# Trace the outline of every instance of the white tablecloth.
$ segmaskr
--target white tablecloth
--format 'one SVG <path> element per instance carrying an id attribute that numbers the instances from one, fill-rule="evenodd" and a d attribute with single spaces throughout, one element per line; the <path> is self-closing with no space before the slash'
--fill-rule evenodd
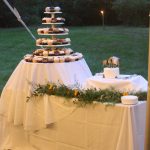
<path id="1" fill-rule="evenodd" d="M 33 125 L 29 124 L 32 122 L 27 118 L 35 118 L 39 119 L 40 118 L 35 116 L 32 112 L 33 105 L 32 103 L 28 103 L 26 102 L 27 98 L 27 96 L 30 96 L 30 93 L 33 89 L 33 85 L 32 87 L 31 83 L 40 84 L 45 84 L 49 82 L 58 83 L 62 83 L 66 85 L 72 85 L 77 83 L 81 85 L 88 77 L 92 76 L 92 75 L 84 59 L 75 62 L 65 63 L 51 63 L 53 64 L 28 63 L 23 60 L 18 65 L 9 79 L 2 92 L 0 102 L 0 115 L 3 115 L 7 117 L 7 121 L 9 122 L 13 122 L 14 125 L 22 125 L 23 123 L 24 128 L 29 129 L 36 129 Z M 45 105 L 46 107 L 46 102 Z"/>
<path id="2" fill-rule="evenodd" d="M 147 91 L 148 84 L 147 80 L 145 80 L 142 76 L 138 75 L 130 75 L 132 76 L 126 75 L 120 75 L 120 78 L 112 79 L 108 79 L 104 78 L 100 75 L 96 75 L 98 76 L 94 76 L 87 79 L 84 84 L 84 88 L 86 89 L 90 88 L 103 89 L 108 89 L 113 88 L 120 91 L 127 92 L 132 92 Z"/>
<path id="3" fill-rule="evenodd" d="M 99 104 L 94 107 L 90 106 L 83 108 L 79 108 L 71 104 L 64 104 L 64 100 L 65 99 L 53 96 L 49 97 L 45 96 L 42 98 L 40 97 L 27 103 L 26 99 L 33 87 L 28 82 L 33 82 L 37 84 L 44 84 L 48 81 L 60 82 L 68 85 L 76 83 L 76 80 L 82 84 L 86 78 L 90 77 L 91 73 L 88 68 L 84 60 L 81 60 L 76 62 L 60 64 L 32 64 L 21 61 L 11 76 L 3 90 L 0 101 L 0 147 L 6 148 L 10 148 L 13 150 L 81 150 L 143 150 L 143 145 L 145 121 L 145 102 L 139 104 L 134 106 L 126 106 L 120 105 L 107 107 L 103 104 Z"/>
<path id="4" fill-rule="evenodd" d="M 49 80 L 49 82 L 65 84 L 66 85 L 73 85 L 77 83 L 81 84 L 88 78 L 92 76 L 91 72 L 84 59 L 81 59 L 81 60 L 73 62 L 65 63 L 29 63 L 22 60 L 18 65 L 9 79 L 6 85 L 6 88 L 9 89 L 15 89 L 15 88 L 19 89 L 23 87 L 25 88 L 29 87 L 29 82 L 35 83 L 38 84 L 46 84 Z"/>
<path id="5" fill-rule="evenodd" d="M 61 98 L 53 96 L 46 96 L 46 98 L 36 101 L 32 107 L 32 110 L 30 111 L 31 119 L 28 115 L 31 125 L 35 124 L 33 123 L 40 124 L 43 122 L 44 125 L 49 120 L 54 121 L 54 124 L 50 124 L 48 128 L 38 130 L 34 132 L 28 132 L 24 130 L 23 126 L 16 126 L 9 124 L 4 120 L 1 119 L 1 133 L 3 133 L 0 140 L 2 148 L 10 148 L 13 150 L 144 150 L 144 139 L 146 111 L 146 102 L 139 102 L 137 105 L 129 106 L 118 104 L 114 106 L 108 106 L 104 104 L 98 104 L 94 106 L 91 105 L 83 108 L 77 107 L 73 104 L 64 104 L 64 98 Z M 32 113 L 36 113 L 39 118 L 38 123 L 36 118 L 32 118 Z M 53 117 L 49 115 L 53 113 Z M 48 103 L 45 106 L 45 101 Z"/>

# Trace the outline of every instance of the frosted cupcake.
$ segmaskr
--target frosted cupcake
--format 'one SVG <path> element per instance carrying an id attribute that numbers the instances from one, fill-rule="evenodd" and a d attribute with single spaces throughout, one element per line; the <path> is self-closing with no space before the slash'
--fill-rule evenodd
<path id="1" fill-rule="evenodd" d="M 51 23 L 52 19 L 52 18 L 45 17 L 42 19 L 42 23 Z"/>
<path id="2" fill-rule="evenodd" d="M 48 62 L 50 63 L 54 63 L 54 57 L 48 57 Z"/>
<path id="3" fill-rule="evenodd" d="M 60 12 L 61 8 L 57 6 L 58 7 L 54 7 L 55 12 Z"/>
<path id="4" fill-rule="evenodd" d="M 59 63 L 59 57 L 54 57 L 54 61 L 55 63 Z"/>
<path id="5" fill-rule="evenodd" d="M 65 39 L 67 43 L 70 43 L 71 42 L 70 38 L 67 38 Z"/>
<path id="6" fill-rule="evenodd" d="M 49 51 L 49 55 L 52 56 L 54 56 L 54 51 Z"/>
<path id="7" fill-rule="evenodd" d="M 39 34 L 43 34 L 44 32 L 45 31 L 41 28 L 39 29 L 37 29 L 37 33 Z"/>
<path id="8" fill-rule="evenodd" d="M 50 12 L 50 7 L 46 7 L 45 10 L 45 12 Z"/>
<path id="9" fill-rule="evenodd" d="M 49 32 L 49 28 L 44 28 L 44 34 L 48 34 Z"/>
<path id="10" fill-rule="evenodd" d="M 49 39 L 47 41 L 48 46 L 49 45 L 53 45 L 53 40 Z"/>
<path id="11" fill-rule="evenodd" d="M 36 45 L 41 45 L 42 43 L 42 39 L 37 39 L 36 41 Z"/>
<path id="12" fill-rule="evenodd" d="M 64 63 L 65 62 L 65 58 L 64 57 L 60 57 L 59 60 L 60 63 Z"/>
<path id="13" fill-rule="evenodd" d="M 42 39 L 42 45 L 48 45 L 48 40 L 46 39 Z"/>
<path id="14" fill-rule="evenodd" d="M 44 52 L 43 50 L 43 56 L 48 56 L 49 52 L 45 50 Z"/>
<path id="15" fill-rule="evenodd" d="M 42 63 L 43 59 L 42 57 L 38 57 L 37 59 L 37 63 Z"/>

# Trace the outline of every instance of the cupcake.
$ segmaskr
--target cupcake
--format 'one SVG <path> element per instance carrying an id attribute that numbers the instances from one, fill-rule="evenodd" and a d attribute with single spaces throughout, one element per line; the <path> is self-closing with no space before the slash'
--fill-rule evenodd
<path id="1" fill-rule="evenodd" d="M 46 21 L 46 23 L 51 23 L 52 22 L 52 18 L 47 18 Z"/>
<path id="2" fill-rule="evenodd" d="M 37 39 L 36 41 L 36 45 L 41 45 L 42 43 L 42 39 Z"/>
<path id="3" fill-rule="evenodd" d="M 43 57 L 42 63 L 43 62 L 44 63 L 48 63 L 48 57 Z"/>
<path id="4" fill-rule="evenodd" d="M 66 57 L 65 60 L 65 62 L 70 62 L 71 60 L 71 58 L 70 57 Z"/>
<path id="5" fill-rule="evenodd" d="M 64 57 L 60 57 L 59 60 L 60 63 L 64 63 L 65 62 L 65 58 Z"/>
<path id="6" fill-rule="evenodd" d="M 53 45 L 53 40 L 49 39 L 47 41 L 48 46 L 49 45 Z"/>
<path id="7" fill-rule="evenodd" d="M 54 39 L 53 41 L 53 45 L 57 45 L 60 44 L 58 40 L 59 39 Z"/>
<path id="8" fill-rule="evenodd" d="M 52 18 L 45 17 L 42 19 L 42 23 L 51 23 L 52 19 Z"/>
<path id="9" fill-rule="evenodd" d="M 49 28 L 48 32 L 51 33 L 53 33 L 53 28 Z"/>
<path id="10" fill-rule="evenodd" d="M 67 44 L 69 43 L 65 40 L 67 39 L 61 39 L 58 41 L 62 43 L 60 44 Z"/>
<path id="11" fill-rule="evenodd" d="M 38 29 L 37 30 L 38 35 L 39 34 L 43 34 L 44 32 L 42 28 Z"/>
<path id="12" fill-rule="evenodd" d="M 59 57 L 55 56 L 54 58 L 54 62 L 57 63 L 59 63 Z"/>
<path id="13" fill-rule="evenodd" d="M 43 38 L 42 41 L 42 45 L 48 45 L 48 40 L 45 38 Z"/>
<path id="14" fill-rule="evenodd" d="M 64 22 L 66 20 L 64 18 L 58 17 L 56 19 L 57 22 Z"/>
<path id="15" fill-rule="evenodd" d="M 37 60 L 38 63 L 42 63 L 43 59 L 42 57 L 38 57 Z"/>
<path id="16" fill-rule="evenodd" d="M 46 23 L 47 21 L 46 22 L 47 18 L 45 17 L 42 19 L 42 23 Z"/>
<path id="17" fill-rule="evenodd" d="M 70 56 L 70 58 L 72 62 L 76 60 L 76 58 L 74 56 Z"/>
<path id="18" fill-rule="evenodd" d="M 48 57 L 48 62 L 50 63 L 54 63 L 54 57 Z"/>
<path id="19" fill-rule="evenodd" d="M 59 33 L 64 33 L 66 31 L 62 28 L 57 29 L 59 30 Z"/>
<path id="20" fill-rule="evenodd" d="M 59 33 L 59 28 L 53 28 L 53 32 L 55 33 Z"/>
<path id="21" fill-rule="evenodd" d="M 49 28 L 44 28 L 43 32 L 45 33 L 43 34 L 48 34 L 49 32 Z"/>
<path id="22" fill-rule="evenodd" d="M 57 22 L 57 18 L 51 18 L 51 23 L 56 23 Z"/>
<path id="23" fill-rule="evenodd" d="M 60 7 L 56 7 L 54 8 L 55 12 L 58 12 L 62 9 Z"/>
<path id="24" fill-rule="evenodd" d="M 54 56 L 54 51 L 49 51 L 49 55 L 52 56 Z"/>
<path id="25" fill-rule="evenodd" d="M 71 42 L 70 38 L 67 38 L 65 39 L 67 43 L 70 43 Z"/>
<path id="26" fill-rule="evenodd" d="M 65 28 L 64 29 L 64 30 L 67 34 L 69 31 L 69 29 Z"/>
<path id="27" fill-rule="evenodd" d="M 44 52 L 43 50 L 43 56 L 48 56 L 49 52 L 45 50 Z"/>
<path id="28" fill-rule="evenodd" d="M 55 50 L 54 52 L 55 56 L 58 56 L 60 54 L 58 50 Z"/>
<path id="29" fill-rule="evenodd" d="M 80 53 L 77 53 L 79 59 L 82 59 L 83 57 L 84 56 Z"/>
<path id="30" fill-rule="evenodd" d="M 32 62 L 33 55 L 29 54 L 27 54 L 24 56 L 24 60 L 27 62 Z"/>
<path id="31" fill-rule="evenodd" d="M 43 53 L 43 49 L 38 49 L 32 53 L 34 54 L 32 55 L 41 56 L 41 53 Z"/>
<path id="32" fill-rule="evenodd" d="M 59 53 L 60 55 L 64 55 L 66 53 L 62 50 L 60 50 Z"/>
<path id="33" fill-rule="evenodd" d="M 46 7 L 45 10 L 45 12 L 50 12 L 50 7 Z"/>
<path id="34" fill-rule="evenodd" d="M 37 56 L 33 57 L 32 61 L 33 63 L 37 63 L 37 57 L 35 57 Z"/>
<path id="35" fill-rule="evenodd" d="M 82 59 L 83 57 L 84 56 L 80 53 L 75 53 L 71 55 L 74 56 L 74 57 L 76 61 Z"/>

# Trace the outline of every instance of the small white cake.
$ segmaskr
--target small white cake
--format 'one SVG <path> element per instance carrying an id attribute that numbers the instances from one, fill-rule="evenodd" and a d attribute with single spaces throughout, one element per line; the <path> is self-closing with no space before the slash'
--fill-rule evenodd
<path id="1" fill-rule="evenodd" d="M 129 105 L 134 105 L 138 103 L 138 97 L 133 95 L 128 95 L 126 96 L 122 96 L 121 99 L 122 104 Z"/>
<path id="2" fill-rule="evenodd" d="M 118 67 L 114 68 L 106 68 L 108 67 L 104 68 L 104 77 L 107 78 L 113 78 L 111 79 L 116 78 L 119 76 L 119 68 Z"/>

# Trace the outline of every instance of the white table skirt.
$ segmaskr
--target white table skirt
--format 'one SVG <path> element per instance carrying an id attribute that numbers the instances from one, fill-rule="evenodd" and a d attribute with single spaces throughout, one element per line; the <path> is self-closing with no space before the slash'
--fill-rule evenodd
<path id="1" fill-rule="evenodd" d="M 90 88 L 103 89 L 108 89 L 112 88 L 120 91 L 127 92 L 132 92 L 147 91 L 148 85 L 147 79 L 146 81 L 142 76 L 138 75 L 129 76 L 127 75 L 120 75 L 120 78 L 110 79 L 103 78 L 103 77 L 99 75 L 100 76 L 93 76 L 87 79 L 86 80 L 84 84 L 84 88 L 86 89 Z"/>
<path id="2" fill-rule="evenodd" d="M 30 114 L 32 117 L 32 113 L 36 112 L 37 116 L 41 114 L 41 118 L 38 123 L 35 118 L 30 117 L 31 125 L 35 123 L 41 124 L 40 121 L 44 120 L 43 116 L 45 116 L 45 120 L 50 120 L 55 122 L 48 127 L 50 128 L 41 129 L 37 131 L 33 132 L 28 132 L 24 130 L 23 126 L 16 126 L 7 123 L 1 119 L 1 129 L 3 133 L 0 140 L 2 148 L 12 148 L 12 150 L 76 150 L 144 150 L 144 139 L 146 111 L 146 102 L 139 102 L 137 105 L 129 106 L 118 104 L 115 106 L 107 106 L 103 104 L 98 104 L 93 107 L 93 105 L 82 108 L 76 107 L 72 104 L 66 105 L 63 98 L 53 96 L 49 96 L 47 100 L 48 100 L 49 105 L 46 106 L 50 108 L 46 112 L 46 108 L 44 106 L 44 100 L 36 101 L 37 104 L 34 105 Z M 53 118 L 49 115 L 53 112 Z"/>
<path id="3" fill-rule="evenodd" d="M 95 107 L 91 106 L 84 108 L 78 108 L 73 105 L 64 105 L 64 99 L 53 96 L 50 97 L 38 98 L 27 103 L 26 99 L 33 87 L 28 82 L 33 82 L 37 84 L 44 84 L 50 81 L 58 82 L 58 81 L 67 85 L 73 84 L 77 81 L 82 84 L 86 78 L 91 77 L 91 73 L 83 58 L 82 60 L 76 62 L 60 64 L 32 64 L 21 61 L 11 76 L 3 90 L 0 101 L 0 147 L 6 148 L 10 148 L 13 150 L 64 150 L 136 150 L 143 150 L 145 119 L 145 102 L 139 104 L 134 106 L 127 106 L 119 105 L 106 107 L 105 105 L 101 104 L 96 105 Z"/>
<path id="4" fill-rule="evenodd" d="M 67 85 L 72 85 L 77 83 L 78 82 L 81 86 L 85 79 L 86 79 L 92 75 L 84 59 L 75 62 L 65 63 L 51 63 L 53 64 L 28 63 L 23 60 L 18 65 L 9 79 L 2 92 L 0 102 L 0 115 L 4 115 L 7 119 L 8 122 L 12 122 L 15 125 L 23 125 L 25 129 L 29 130 L 36 129 L 43 127 L 43 124 L 36 127 L 36 122 L 34 125 L 30 125 L 32 121 L 28 118 L 35 118 L 39 119 L 40 118 L 32 113 L 33 103 L 28 103 L 26 102 L 27 98 L 27 96 L 30 96 L 30 93 L 33 89 L 33 85 L 32 87 L 31 83 L 40 84 L 45 84 L 49 82 L 58 83 L 58 82 Z M 46 105 L 46 100 L 45 102 L 45 107 Z"/>

